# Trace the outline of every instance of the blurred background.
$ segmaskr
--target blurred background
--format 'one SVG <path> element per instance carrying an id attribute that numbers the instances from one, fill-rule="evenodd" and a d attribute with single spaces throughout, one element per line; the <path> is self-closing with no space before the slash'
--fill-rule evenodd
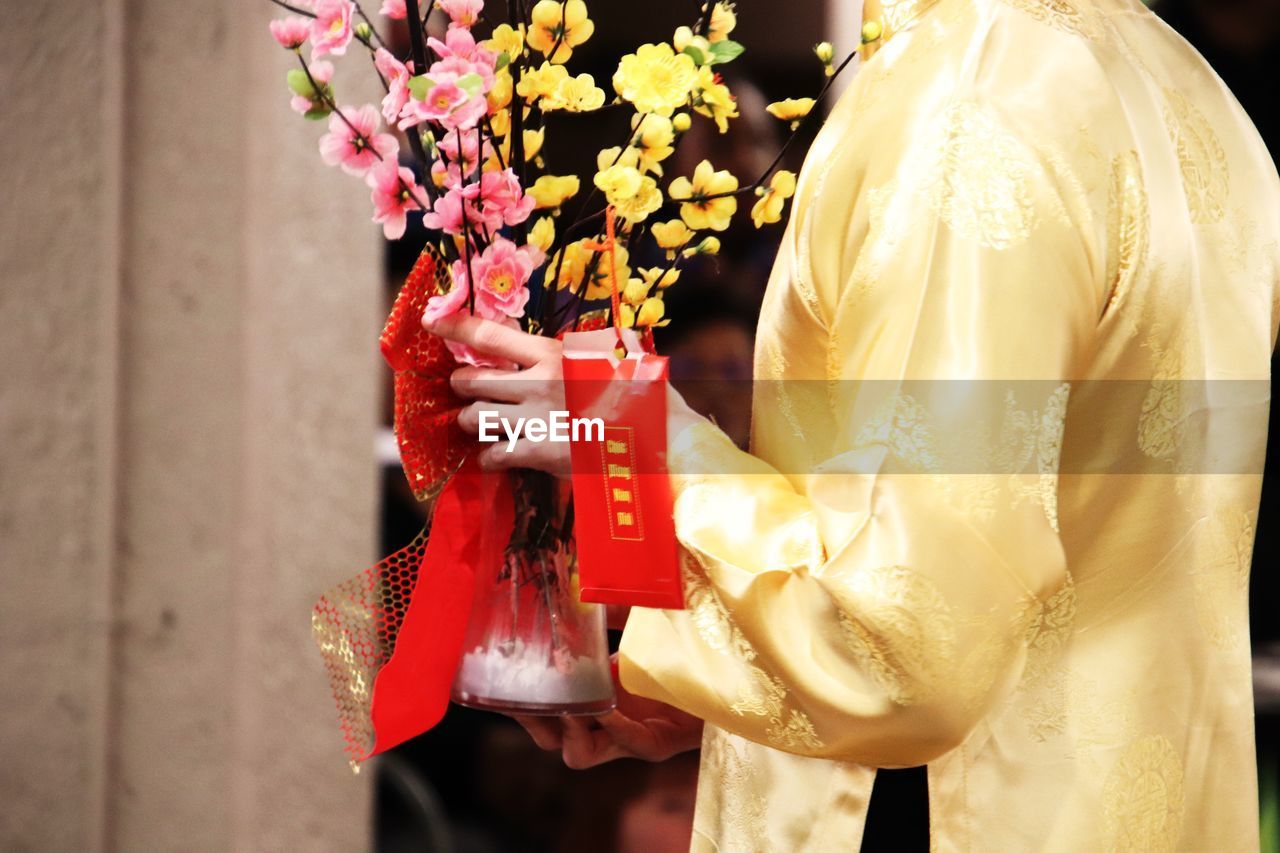
<path id="1" fill-rule="evenodd" d="M 352 774 L 307 617 L 318 594 L 409 542 L 423 525 L 390 439 L 390 376 L 376 352 L 382 321 L 425 236 L 413 220 L 405 240 L 386 244 L 368 218 L 367 190 L 318 159 L 315 144 L 323 129 L 291 113 L 283 77 L 291 61 L 265 31 L 276 10 L 267 0 L 82 0 L 1 0 L 0 317 L 0 572 L 0 851 L 455 851 L 459 853 L 667 852 L 688 849 L 697 773 L 696 752 L 656 765 L 627 761 L 571 772 L 505 718 L 454 708 L 442 726 Z M 810 47 L 825 37 L 847 51 L 859 30 L 853 4 L 839 0 L 738 0 L 738 39 L 748 48 L 728 76 L 745 114 L 724 137 L 702 130 L 683 142 L 670 173 L 687 175 L 703 156 L 740 175 L 758 174 L 783 141 L 763 104 L 816 92 L 823 79 Z M 666 301 L 677 322 L 658 341 L 689 401 L 746 443 L 749 394 L 699 397 L 700 380 L 749 378 L 754 321 L 780 231 L 747 226 L 724 234 L 722 257 L 690 267 Z M 1155 9 L 1209 59 L 1250 112 L 1274 155 L 1280 140 L 1274 94 L 1280 55 L 1280 0 L 1160 0 Z M 1280 620 L 1276 620 L 1277 486 L 1269 479 L 1259 522 L 1251 592 L 1265 847 L 1280 851 Z M 596 37 L 575 53 L 574 67 L 607 81 L 618 55 L 696 18 L 694 0 L 596 1 Z M 864 850 L 910 850 L 903 826 L 924 827 L 918 776 L 906 771 L 879 784 Z M 547 138 L 557 172 L 587 171 L 595 151 L 626 132 L 611 115 L 566 117 Z M 338 74 L 375 83 L 347 57 Z M 807 138 L 790 150 L 788 168 L 799 168 Z"/>

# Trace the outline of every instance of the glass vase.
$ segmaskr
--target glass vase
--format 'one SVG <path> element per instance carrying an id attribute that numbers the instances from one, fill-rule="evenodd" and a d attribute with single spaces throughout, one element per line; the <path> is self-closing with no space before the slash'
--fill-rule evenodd
<path id="1" fill-rule="evenodd" d="M 615 705 L 603 605 L 580 603 L 576 556 L 571 535 L 572 520 L 566 516 L 567 495 L 553 479 L 525 471 L 515 475 L 516 522 L 501 565 L 478 576 L 461 660 L 452 690 L 452 700 L 467 707 L 522 715 L 585 715 L 605 713 Z M 482 535 L 505 535 L 486 527 Z"/>

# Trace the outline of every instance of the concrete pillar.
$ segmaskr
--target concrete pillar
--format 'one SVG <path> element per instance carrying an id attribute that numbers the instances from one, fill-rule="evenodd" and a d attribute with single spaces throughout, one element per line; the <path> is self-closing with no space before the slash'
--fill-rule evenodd
<path id="1" fill-rule="evenodd" d="M 0 714 L 0 850 L 122 850 L 360 850 L 369 845 L 367 780 L 347 770 L 323 671 L 309 637 L 309 607 L 320 591 L 374 559 L 376 470 L 373 463 L 381 273 L 376 230 L 367 220 L 367 189 L 318 161 L 315 145 L 322 128 L 290 113 L 283 78 L 291 59 L 264 31 L 272 10 L 264 0 L 176 3 L 171 0 L 1 0 L 0 79 L 5 80 L 0 219 Z"/>

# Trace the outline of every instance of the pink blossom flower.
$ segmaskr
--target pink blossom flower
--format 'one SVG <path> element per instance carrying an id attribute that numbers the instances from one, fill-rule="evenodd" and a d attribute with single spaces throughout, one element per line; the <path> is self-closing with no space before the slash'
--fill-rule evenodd
<path id="1" fill-rule="evenodd" d="M 485 172 L 479 179 L 461 186 L 456 182 L 446 182 L 446 190 L 435 202 L 431 211 L 424 213 L 425 227 L 456 235 L 461 234 L 468 227 L 493 233 L 505 227 L 517 225 L 527 220 L 536 204 L 534 199 L 524 193 L 513 169 Z"/>
<path id="2" fill-rule="evenodd" d="M 498 237 L 479 255 L 471 258 L 469 275 L 466 260 L 455 261 L 452 270 L 455 282 L 463 280 L 470 282 L 474 278 L 476 313 L 482 316 L 504 316 L 514 318 L 520 317 L 529 298 L 527 282 L 535 266 L 535 260 L 525 247 L 517 247 L 515 243 L 503 237 Z"/>
<path id="3" fill-rule="evenodd" d="M 437 183 L 448 187 L 457 185 L 462 179 L 462 175 L 474 176 L 478 169 L 479 163 L 491 157 L 493 152 L 492 140 L 475 133 L 450 133 L 444 135 L 437 145 L 443 157 L 434 160 L 431 168 L 433 177 L 438 178 Z"/>
<path id="4" fill-rule="evenodd" d="M 380 12 L 382 15 L 395 20 L 403 20 L 407 18 L 407 12 L 405 0 L 383 0 Z"/>
<path id="5" fill-rule="evenodd" d="M 484 0 L 439 0 L 438 5 L 450 18 L 453 25 L 460 27 L 470 27 L 475 24 L 484 5 Z"/>
<path id="6" fill-rule="evenodd" d="M 467 225 L 476 226 L 474 203 L 479 196 L 480 186 L 477 182 L 464 186 L 456 186 L 448 189 L 436 199 L 431 210 L 424 213 L 423 220 L 425 227 L 454 235 L 460 235 L 464 229 L 464 215 Z"/>
<path id="7" fill-rule="evenodd" d="M 287 49 L 296 49 L 306 42 L 310 28 L 310 20 L 299 16 L 290 16 L 285 18 L 272 20 L 269 25 L 271 34 L 279 44 Z"/>
<path id="8" fill-rule="evenodd" d="M 416 199 L 420 189 L 416 184 L 412 170 L 399 166 L 395 159 L 389 157 L 370 170 L 365 178 L 371 189 L 371 200 L 374 206 L 373 221 L 383 225 L 384 236 L 389 240 L 396 240 L 402 237 L 406 229 L 407 211 L 421 209 Z"/>
<path id="9" fill-rule="evenodd" d="M 410 93 L 407 85 L 413 69 L 413 62 L 403 63 L 384 48 L 380 47 L 375 52 L 375 65 L 379 73 L 388 81 L 388 91 L 381 103 L 383 117 L 389 125 L 396 123 L 405 105 L 410 100 Z"/>
<path id="10" fill-rule="evenodd" d="M 460 27 L 451 27 L 446 33 L 444 43 L 433 37 L 428 40 L 428 44 L 440 58 L 431 68 L 429 72 L 434 79 L 436 74 L 447 72 L 456 74 L 460 77 L 472 72 L 480 76 L 483 82 L 483 91 L 488 92 L 495 83 L 497 54 L 480 46 L 470 31 Z"/>
<path id="11" fill-rule="evenodd" d="M 470 296 L 470 286 L 465 269 L 466 265 L 464 260 L 455 262 L 452 287 L 446 295 L 429 297 L 423 316 L 423 322 L 428 327 L 442 319 L 464 312 Z M 458 362 L 475 366 L 509 369 L 516 367 L 513 363 L 483 355 L 468 345 L 446 340 L 446 347 Z M 489 320 L 495 321 L 510 328 L 520 328 L 517 320 L 477 302 L 475 314 Z"/>
<path id="12" fill-rule="evenodd" d="M 459 75 L 448 73 L 430 75 L 435 84 L 427 90 L 425 99 L 411 98 L 402 109 L 400 127 L 406 129 L 426 121 L 436 121 L 449 130 L 469 130 L 474 128 L 479 120 L 486 114 L 488 107 L 483 93 L 471 95 L 458 84 Z"/>
<path id="13" fill-rule="evenodd" d="M 359 176 L 365 174 L 381 160 L 395 160 L 400 146 L 395 138 L 389 134 L 376 133 L 378 125 L 378 112 L 374 106 L 366 105 L 359 108 L 343 107 L 330 117 L 329 132 L 320 139 L 320 150 L 323 160 L 329 165 L 340 165 L 347 173 Z"/>
<path id="14" fill-rule="evenodd" d="M 311 63 L 309 69 L 312 79 L 321 86 L 327 85 L 332 79 L 334 72 L 334 66 L 327 61 L 319 60 Z M 304 115 L 318 107 L 321 103 L 301 95 L 295 95 L 291 100 L 291 107 L 297 112 Z"/>
<path id="15" fill-rule="evenodd" d="M 463 277 L 454 279 L 451 289 L 447 294 L 439 296 L 433 296 L 428 299 L 423 318 L 424 324 L 431 325 L 440 320 L 460 312 L 466 304 L 469 294 L 469 285 L 465 275 Z"/>
<path id="16" fill-rule="evenodd" d="M 313 58 L 327 54 L 344 55 L 353 36 L 352 19 L 354 4 L 349 0 L 316 0 L 314 9 L 316 16 L 311 23 L 310 34 Z"/>
<path id="17" fill-rule="evenodd" d="M 513 226 L 525 221 L 531 213 L 536 203 L 535 199 L 524 194 L 518 178 L 513 169 L 486 172 L 480 178 L 480 197 L 482 201 L 481 218 L 490 230 L 498 230 L 502 225 Z"/>

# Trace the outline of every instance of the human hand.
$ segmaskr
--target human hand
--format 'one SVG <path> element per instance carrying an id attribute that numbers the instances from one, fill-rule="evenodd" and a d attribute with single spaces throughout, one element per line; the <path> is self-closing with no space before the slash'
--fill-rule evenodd
<path id="1" fill-rule="evenodd" d="M 451 387 L 461 397 L 475 401 L 460 411 L 457 422 L 467 434 L 479 435 L 482 412 L 492 412 L 490 423 L 500 418 L 513 425 L 522 418 L 550 423 L 552 412 L 565 412 L 562 359 L 563 347 L 557 339 L 529 334 L 491 321 L 467 315 L 454 315 L 423 326 L 428 331 L 450 341 L 468 346 L 482 355 L 518 365 L 517 370 L 462 366 L 451 375 Z M 572 472 L 568 442 L 518 440 L 510 445 L 504 436 L 479 453 L 477 460 L 483 470 L 530 468 L 567 478 Z M 666 397 L 668 402 L 667 435 L 673 437 L 686 427 L 704 419 L 687 406 L 680 394 L 668 385 Z"/>
<path id="2" fill-rule="evenodd" d="M 423 326 L 430 332 L 453 342 L 463 344 L 486 356 L 516 364 L 521 369 L 511 370 L 467 366 L 455 370 L 450 377 L 451 388 L 460 396 L 475 401 L 462 409 L 457 418 L 460 427 L 470 435 L 479 435 L 482 412 L 490 412 L 510 424 L 538 419 L 549 424 L 552 411 L 565 411 L 560 341 L 551 338 L 533 335 L 487 320 L 465 315 L 454 315 Z M 509 445 L 505 437 L 480 451 L 476 459 L 483 470 L 529 468 L 567 478 L 571 470 L 568 444 L 563 442 L 518 440 Z"/>
<path id="3" fill-rule="evenodd" d="M 542 749 L 560 751 L 566 765 L 574 769 L 583 769 L 620 758 L 635 758 L 654 762 L 663 761 L 678 753 L 699 748 L 704 721 L 674 707 L 627 692 L 618 681 L 615 668 L 614 684 L 618 706 L 609 713 L 594 717 L 515 717 Z"/>

